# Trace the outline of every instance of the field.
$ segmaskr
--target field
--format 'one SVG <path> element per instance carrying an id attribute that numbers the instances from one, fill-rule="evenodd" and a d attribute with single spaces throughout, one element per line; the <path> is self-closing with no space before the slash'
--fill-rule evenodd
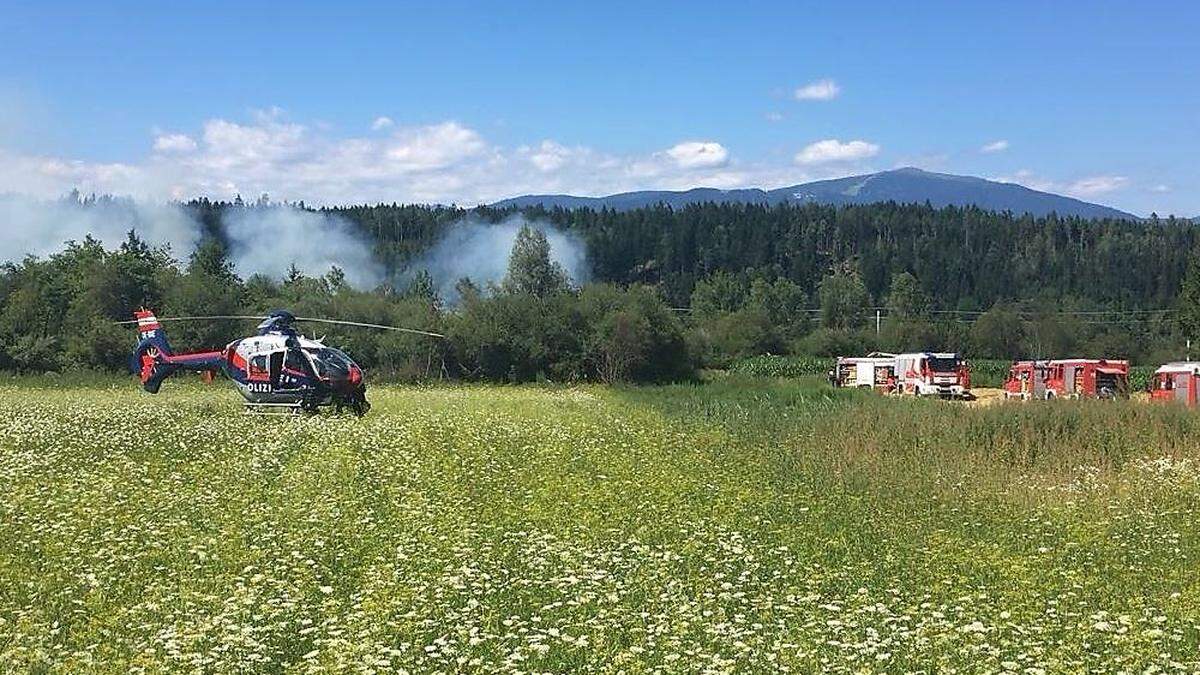
<path id="1" fill-rule="evenodd" d="M 550 387 L 375 388 L 367 418 L 256 419 L 244 417 L 227 387 L 170 382 L 158 398 L 139 393 L 127 380 L 44 386 L 33 380 L 0 383 L 0 662 L 9 670 L 393 671 L 903 671 L 1018 672 L 1196 670 L 1200 667 L 1199 417 L 1182 409 L 1131 403 L 1006 404 L 975 408 L 830 390 L 815 382 L 728 377 L 701 385 L 652 388 Z"/>

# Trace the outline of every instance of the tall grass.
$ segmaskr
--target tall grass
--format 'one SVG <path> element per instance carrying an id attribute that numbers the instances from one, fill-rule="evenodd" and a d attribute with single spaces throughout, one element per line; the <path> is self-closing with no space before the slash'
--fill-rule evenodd
<path id="1" fill-rule="evenodd" d="M 122 382 L 32 389 L 18 382 L 0 386 L 0 661 L 13 671 L 321 670 L 671 672 L 864 671 L 1071 672 L 1193 668 L 1200 660 L 1200 611 L 1197 418 L 1187 410 L 1138 404 L 1056 403 L 968 408 L 949 402 L 887 399 L 814 383 L 733 375 L 708 383 L 649 388 L 553 387 L 383 387 L 373 390 L 374 411 L 365 418 L 252 419 L 241 415 L 231 391 L 188 383 L 151 398 Z"/>

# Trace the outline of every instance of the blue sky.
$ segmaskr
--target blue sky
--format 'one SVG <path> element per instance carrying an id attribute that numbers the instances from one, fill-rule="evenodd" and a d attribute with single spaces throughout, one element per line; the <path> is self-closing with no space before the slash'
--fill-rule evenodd
<path id="1" fill-rule="evenodd" d="M 904 165 L 1009 180 L 1134 211 L 1200 215 L 1200 49 L 1200 4 L 1150 3 L 914 3 L 431 3 L 427 5 L 304 3 L 252 7 L 247 3 L 4 3 L 0 21 L 0 190 L 52 195 L 72 187 L 159 197 L 226 196 L 234 192 L 324 203 L 386 200 L 473 203 L 536 190 L 596 194 L 638 188 L 777 186 Z"/>

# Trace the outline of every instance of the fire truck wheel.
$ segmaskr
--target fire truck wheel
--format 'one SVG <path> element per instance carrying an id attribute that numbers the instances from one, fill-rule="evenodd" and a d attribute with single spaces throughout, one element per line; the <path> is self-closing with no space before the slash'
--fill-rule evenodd
<path id="1" fill-rule="evenodd" d="M 1052 391 L 1047 391 L 1045 394 L 1045 400 L 1050 401 L 1055 399 L 1056 397 L 1054 392 Z"/>

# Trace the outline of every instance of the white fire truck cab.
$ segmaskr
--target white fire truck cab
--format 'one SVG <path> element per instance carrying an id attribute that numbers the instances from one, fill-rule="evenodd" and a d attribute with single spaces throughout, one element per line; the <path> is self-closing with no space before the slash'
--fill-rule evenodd
<path id="1" fill-rule="evenodd" d="M 895 383 L 895 358 L 893 354 L 874 352 L 864 357 L 839 357 L 831 374 L 831 384 L 838 387 L 861 388 L 869 388 L 884 392 L 890 392 Z"/>
<path id="2" fill-rule="evenodd" d="M 895 355 L 895 372 L 897 380 L 897 394 L 967 399 L 973 398 L 970 389 L 970 375 L 968 363 L 957 353 L 920 352 L 899 354 Z"/>

